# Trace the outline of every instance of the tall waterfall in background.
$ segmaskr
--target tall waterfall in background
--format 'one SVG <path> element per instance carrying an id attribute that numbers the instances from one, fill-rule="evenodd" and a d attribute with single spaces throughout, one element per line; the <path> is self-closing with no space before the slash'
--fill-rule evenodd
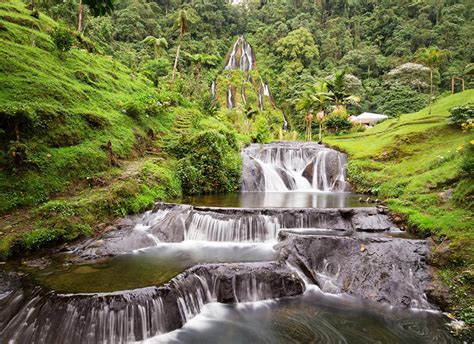
<path id="1" fill-rule="evenodd" d="M 315 143 L 277 142 L 263 145 L 253 144 L 242 151 L 243 163 L 243 176 L 242 191 L 285 191 L 298 190 L 332 192 L 340 192 L 349 191 L 349 186 L 345 179 L 345 167 L 347 158 L 344 154 Z"/>

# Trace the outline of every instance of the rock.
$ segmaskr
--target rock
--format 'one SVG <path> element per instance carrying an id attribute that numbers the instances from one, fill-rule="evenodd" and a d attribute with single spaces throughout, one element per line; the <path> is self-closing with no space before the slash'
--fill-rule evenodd
<path id="1" fill-rule="evenodd" d="M 451 261 L 451 254 L 452 254 L 449 243 L 450 244 L 449 240 L 445 239 L 441 243 L 437 243 L 430 239 L 430 243 L 432 248 L 429 259 L 431 264 L 436 267 L 443 267 L 448 265 Z"/>
<path id="2" fill-rule="evenodd" d="M 439 306 L 443 311 L 449 310 L 450 306 L 452 303 L 452 294 L 448 285 L 447 285 L 440 279 L 436 273 L 434 273 L 431 282 L 427 286 L 426 293 L 428 301 Z"/>
<path id="3" fill-rule="evenodd" d="M 439 193 L 438 194 L 439 199 L 443 202 L 447 202 L 448 200 L 452 198 L 453 193 L 453 189 L 449 189 Z"/>
<path id="4" fill-rule="evenodd" d="M 227 303 L 263 300 L 301 294 L 304 290 L 304 282 L 282 263 L 264 263 L 205 264 L 197 266 L 185 271 L 163 286 L 108 293 L 72 294 L 62 295 L 38 288 L 19 290 L 7 295 L 4 300 L 0 299 L 0 333 L 3 338 L 14 338 L 19 342 L 71 343 L 104 342 L 114 338 L 114 342 L 138 341 L 177 329 L 200 312 L 204 304 L 215 301 Z M 36 327 L 26 320 L 34 313 Z M 13 313 L 10 305 L 14 302 Z"/>
<path id="5" fill-rule="evenodd" d="M 41 270 L 45 268 L 51 264 L 52 262 L 50 259 L 42 257 L 42 258 L 30 260 L 23 261 L 22 264 L 32 268 L 37 268 Z"/>
<path id="6" fill-rule="evenodd" d="M 375 237 L 358 238 L 354 237 L 314 236 L 296 235 L 287 235 L 287 239 L 279 244 L 282 256 L 290 265 L 298 267 L 305 274 L 307 278 L 315 283 L 324 291 L 332 293 L 346 292 L 359 297 L 396 306 L 432 309 L 436 308 L 424 299 L 424 293 L 428 291 L 431 280 L 431 273 L 426 263 L 429 249 L 426 241 Z"/>

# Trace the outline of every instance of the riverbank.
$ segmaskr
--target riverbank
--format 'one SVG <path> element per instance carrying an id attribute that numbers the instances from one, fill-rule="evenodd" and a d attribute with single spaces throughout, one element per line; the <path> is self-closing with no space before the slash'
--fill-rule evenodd
<path id="1" fill-rule="evenodd" d="M 428 115 L 428 109 L 391 119 L 361 133 L 324 138 L 325 143 L 337 149 L 344 151 L 349 154 L 348 176 L 351 183 L 358 192 L 370 193 L 376 198 L 384 199 L 391 210 L 399 214 L 399 222 L 405 222 L 409 230 L 421 237 L 431 237 L 434 243 L 430 263 L 438 269 L 436 274 L 440 280 L 449 286 L 450 295 L 445 294 L 447 301 L 445 309 L 453 312 L 462 319 L 472 325 L 474 320 L 474 291 L 473 287 L 474 273 L 474 234 L 473 203 L 474 195 L 472 175 L 462 169 L 463 162 L 472 154 L 472 133 L 466 133 L 457 128 L 448 125 L 449 109 L 455 106 L 474 101 L 474 89 L 440 99 L 433 107 L 432 115 Z"/>

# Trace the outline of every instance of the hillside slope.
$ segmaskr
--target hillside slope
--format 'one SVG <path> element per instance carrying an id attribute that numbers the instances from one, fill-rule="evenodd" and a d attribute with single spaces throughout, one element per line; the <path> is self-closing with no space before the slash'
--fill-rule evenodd
<path id="1" fill-rule="evenodd" d="M 22 2 L 16 0 L 0 1 L 0 258 L 5 258 L 15 249 L 25 252 L 43 247 L 51 242 L 68 241 L 104 228 L 108 221 L 128 213 L 142 211 L 156 200 L 179 196 L 181 189 L 174 171 L 174 160 L 161 151 L 164 142 L 180 135 L 175 118 L 189 122 L 194 112 L 180 94 L 155 88 L 152 82 L 110 58 L 95 52 L 93 44 L 76 35 L 73 49 L 61 54 L 54 45 L 48 32 L 59 25 L 42 13 L 36 19 Z"/>
<path id="2" fill-rule="evenodd" d="M 348 176 L 359 191 L 370 192 L 377 197 L 386 201 L 391 210 L 403 215 L 411 230 L 422 236 L 432 236 L 436 244 L 430 261 L 440 269 L 439 276 L 450 285 L 455 293 L 454 308 L 462 315 L 472 321 L 473 312 L 469 306 L 473 305 L 474 223 L 473 213 L 474 199 L 474 182 L 471 171 L 463 171 L 462 167 L 463 161 L 473 154 L 473 133 L 464 133 L 458 128 L 447 124 L 450 108 L 474 101 L 474 89 L 440 99 L 434 106 L 432 115 L 425 109 L 416 113 L 403 115 L 398 118 L 388 120 L 361 133 L 326 138 L 325 142 L 332 146 L 347 152 L 349 156 Z"/>

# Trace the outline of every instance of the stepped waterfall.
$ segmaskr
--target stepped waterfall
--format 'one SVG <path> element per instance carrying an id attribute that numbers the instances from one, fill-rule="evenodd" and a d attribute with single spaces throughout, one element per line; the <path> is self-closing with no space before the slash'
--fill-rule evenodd
<path id="1" fill-rule="evenodd" d="M 198 332 L 211 328 L 218 332 L 211 324 L 217 321 L 224 328 L 233 322 L 213 318 L 215 312 L 222 312 L 221 304 L 240 304 L 242 308 L 233 308 L 233 312 L 244 312 L 249 319 L 261 313 L 256 309 L 247 307 L 275 300 L 264 309 L 275 309 L 274 317 L 279 315 L 278 309 L 298 300 L 307 306 L 296 305 L 295 311 L 308 319 L 298 323 L 304 334 L 323 319 L 314 322 L 315 312 L 306 314 L 304 309 L 332 294 L 346 307 L 358 310 L 357 300 L 397 306 L 384 311 L 399 317 L 392 309 L 437 309 L 430 301 L 431 272 L 426 263 L 429 251 L 426 241 L 406 239 L 399 236 L 401 232 L 391 220 L 385 207 L 341 207 L 337 208 L 297 207 L 221 207 L 166 203 L 157 203 L 153 209 L 133 218 L 125 219 L 114 229 L 99 239 L 77 244 L 66 253 L 68 266 L 92 266 L 105 260 L 117 261 L 120 275 L 130 259 L 143 259 L 147 257 L 179 265 L 180 273 L 161 284 L 107 292 L 60 292 L 35 283 L 14 272 L 2 273 L 0 287 L 0 338 L 9 338 L 9 342 L 32 343 L 66 342 L 71 343 L 117 343 L 147 340 L 154 342 L 194 341 Z M 252 144 L 242 151 L 243 165 L 242 195 L 253 192 L 264 194 L 302 192 L 310 194 L 347 192 L 351 189 L 345 179 L 346 155 L 318 144 L 305 142 L 276 142 L 262 145 Z M 452 342 L 444 333 L 438 333 L 436 338 L 439 343 Z M 412 338 L 414 331 L 403 329 L 399 338 Z M 273 338 L 274 332 L 263 329 L 267 339 Z M 250 68 L 252 60 L 247 56 L 246 66 Z M 99 281 L 102 273 L 99 269 L 95 276 Z M 428 313 L 435 319 L 439 319 L 437 313 Z M 55 273 L 51 271 L 44 274 L 49 278 Z M 222 319 L 230 316 L 228 308 Z M 268 318 L 268 314 L 256 322 Z M 247 321 L 240 316 L 238 321 Z"/>

